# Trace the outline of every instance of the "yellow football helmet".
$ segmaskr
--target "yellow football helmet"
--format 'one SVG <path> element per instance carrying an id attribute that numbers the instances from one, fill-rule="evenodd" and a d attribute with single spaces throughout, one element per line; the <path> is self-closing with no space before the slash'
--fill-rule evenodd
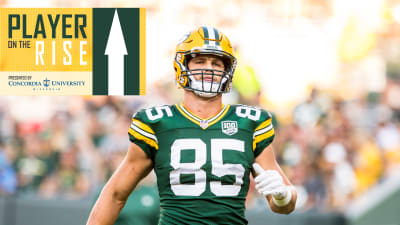
<path id="1" fill-rule="evenodd" d="M 174 66 L 176 77 L 176 81 L 179 86 L 186 89 L 191 90 L 196 94 L 203 97 L 211 97 L 215 96 L 219 93 L 225 93 L 230 91 L 230 89 L 234 71 L 236 66 L 236 59 L 233 55 L 233 51 L 229 39 L 215 28 L 206 26 L 203 26 L 185 35 L 177 46 L 176 49 L 176 53 L 174 61 Z M 225 71 L 221 71 L 212 69 L 197 69 L 189 70 L 187 62 L 198 54 L 209 54 L 221 57 L 225 67 Z M 206 71 L 214 76 L 222 76 L 219 83 L 204 81 L 203 76 Z M 201 75 L 202 79 L 197 81 L 194 77 L 194 75 Z"/>

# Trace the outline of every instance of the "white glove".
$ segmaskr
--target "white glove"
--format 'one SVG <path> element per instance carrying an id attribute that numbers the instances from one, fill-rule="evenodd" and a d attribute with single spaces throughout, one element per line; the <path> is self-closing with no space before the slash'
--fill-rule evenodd
<path id="1" fill-rule="evenodd" d="M 256 184 L 255 188 L 256 188 L 259 193 L 265 196 L 272 195 L 274 203 L 279 206 L 287 205 L 290 201 L 292 196 L 289 187 L 284 184 L 283 179 L 279 172 L 275 170 L 265 170 L 258 164 L 254 162 L 253 168 L 257 175 L 254 180 Z"/>

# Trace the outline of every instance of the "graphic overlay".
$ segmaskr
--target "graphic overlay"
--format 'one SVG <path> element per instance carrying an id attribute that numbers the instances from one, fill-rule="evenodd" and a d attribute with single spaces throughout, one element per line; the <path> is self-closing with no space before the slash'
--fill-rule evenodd
<path id="1" fill-rule="evenodd" d="M 0 95 L 145 95 L 145 9 L 141 8 L 27 8 L 1 8 L 0 13 Z"/>

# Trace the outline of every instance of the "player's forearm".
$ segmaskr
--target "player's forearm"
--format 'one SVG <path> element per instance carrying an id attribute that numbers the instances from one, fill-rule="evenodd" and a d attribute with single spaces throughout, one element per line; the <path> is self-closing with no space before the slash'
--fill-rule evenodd
<path id="1" fill-rule="evenodd" d="M 87 225 L 113 225 L 115 221 L 118 217 L 120 212 L 124 206 L 131 191 L 122 188 L 121 184 L 123 183 L 121 180 L 121 175 L 117 175 L 125 171 L 122 167 L 113 175 L 104 187 L 93 208 L 89 216 L 88 220 Z"/>
<path id="2" fill-rule="evenodd" d="M 140 148 L 140 147 L 132 143 L 125 158 L 105 186 L 93 208 L 88 220 L 87 225 L 112 225 L 118 217 L 120 212 L 124 206 L 130 194 L 134 189 L 140 180 L 150 172 L 152 168 L 152 162 Z"/>
<path id="3" fill-rule="evenodd" d="M 113 198 L 113 194 L 104 190 L 97 201 L 96 202 L 89 216 L 89 218 L 86 225 L 113 225 L 115 221 L 118 217 L 120 212 L 124 206 L 126 202 L 126 200 L 119 200 L 114 197 Z"/>
<path id="4" fill-rule="evenodd" d="M 276 213 L 283 214 L 288 214 L 294 211 L 297 199 L 297 193 L 294 187 L 292 185 L 290 189 L 291 193 L 291 197 L 290 201 L 287 205 L 281 206 L 279 206 L 273 201 L 272 196 L 268 196 L 267 199 L 269 203 L 271 210 Z"/>

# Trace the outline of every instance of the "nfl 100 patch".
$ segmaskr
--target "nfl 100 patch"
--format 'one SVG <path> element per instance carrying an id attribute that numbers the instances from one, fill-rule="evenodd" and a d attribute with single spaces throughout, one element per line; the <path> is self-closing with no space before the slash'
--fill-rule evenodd
<path id="1" fill-rule="evenodd" d="M 230 136 L 236 134 L 238 132 L 238 128 L 237 121 L 223 121 L 222 120 L 221 125 L 222 132 Z"/>

